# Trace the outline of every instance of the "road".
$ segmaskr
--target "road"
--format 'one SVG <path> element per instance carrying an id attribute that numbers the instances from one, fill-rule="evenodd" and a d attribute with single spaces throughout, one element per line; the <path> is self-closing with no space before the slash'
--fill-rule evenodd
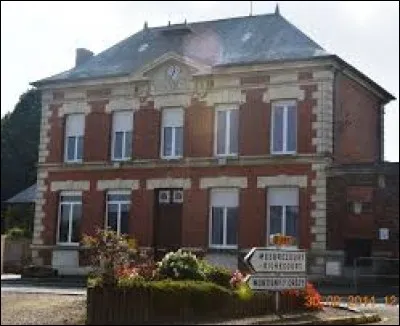
<path id="1" fill-rule="evenodd" d="M 393 305 L 393 306 L 385 304 L 379 303 L 381 304 L 376 304 L 375 307 L 371 308 L 360 306 L 358 307 L 361 311 L 372 312 L 378 313 L 381 317 L 382 319 L 381 321 L 377 323 L 369 324 L 370 325 L 399 325 L 399 305 Z"/>

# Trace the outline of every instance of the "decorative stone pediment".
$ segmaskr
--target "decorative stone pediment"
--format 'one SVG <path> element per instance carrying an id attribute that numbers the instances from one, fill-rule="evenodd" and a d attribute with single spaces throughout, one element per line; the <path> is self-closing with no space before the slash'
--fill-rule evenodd
<path id="1" fill-rule="evenodd" d="M 155 60 L 142 68 L 139 72 L 134 75 L 135 79 L 146 80 L 150 83 L 150 93 L 154 95 L 166 93 L 182 92 L 186 92 L 194 89 L 193 78 L 193 74 L 203 74 L 211 71 L 211 67 L 201 64 L 190 59 L 179 55 L 173 52 L 164 55 Z"/>

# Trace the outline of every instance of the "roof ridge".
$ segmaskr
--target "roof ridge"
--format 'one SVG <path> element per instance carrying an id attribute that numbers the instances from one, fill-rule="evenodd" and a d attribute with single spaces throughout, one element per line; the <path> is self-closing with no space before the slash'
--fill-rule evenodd
<path id="1" fill-rule="evenodd" d="M 281 18 L 295 30 L 296 30 L 296 32 L 300 33 L 310 41 L 320 48 L 321 49 L 327 52 L 325 48 L 323 47 L 318 43 L 311 38 L 308 34 L 301 30 L 294 24 L 287 19 L 281 15 L 280 16 Z"/>
<path id="2" fill-rule="evenodd" d="M 187 26 L 199 24 L 211 23 L 223 21 L 232 20 L 242 19 L 251 18 L 257 18 L 267 16 L 279 16 L 274 13 L 270 13 L 266 14 L 251 15 L 243 16 L 231 17 L 216 19 L 202 21 L 188 22 L 185 24 L 184 22 L 175 24 L 158 26 L 151 27 L 147 27 L 151 30 L 166 28 L 171 27 L 183 25 L 182 26 Z"/>

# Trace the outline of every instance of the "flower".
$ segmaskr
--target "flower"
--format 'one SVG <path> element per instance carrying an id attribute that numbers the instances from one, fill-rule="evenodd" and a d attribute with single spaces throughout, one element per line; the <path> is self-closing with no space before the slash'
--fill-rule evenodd
<path id="1" fill-rule="evenodd" d="M 230 281 L 230 285 L 234 288 L 238 288 L 240 284 L 242 284 L 244 281 L 244 277 L 242 273 L 238 270 L 236 270 L 232 275 L 232 277 Z"/>

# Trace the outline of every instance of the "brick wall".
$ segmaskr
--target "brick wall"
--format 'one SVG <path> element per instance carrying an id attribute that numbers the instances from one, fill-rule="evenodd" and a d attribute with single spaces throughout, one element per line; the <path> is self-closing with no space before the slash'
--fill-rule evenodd
<path id="1" fill-rule="evenodd" d="M 335 118 L 334 123 L 334 158 L 337 163 L 351 163 L 372 162 L 379 161 L 380 149 L 380 112 L 380 102 L 373 94 L 354 81 L 342 74 L 338 73 L 336 105 L 334 114 Z"/>
<path id="2" fill-rule="evenodd" d="M 239 151 L 240 155 L 262 155 L 270 152 L 270 120 L 271 114 L 270 103 L 263 103 L 263 94 L 265 90 L 261 88 L 259 89 L 246 90 L 246 102 L 240 106 L 239 121 Z"/>
<path id="3" fill-rule="evenodd" d="M 83 218 L 81 226 L 81 233 L 92 234 L 97 226 L 103 227 L 105 214 L 105 192 L 97 189 L 97 180 L 135 179 L 140 181 L 140 186 L 138 190 L 133 190 L 129 224 L 130 233 L 137 238 L 141 246 L 151 246 L 153 239 L 154 190 L 146 190 L 146 180 L 150 178 L 163 178 L 167 175 L 172 178 L 189 178 L 193 181 L 191 188 L 184 191 L 184 201 L 182 221 L 182 237 L 184 246 L 203 247 L 208 245 L 209 193 L 209 189 L 199 189 L 199 181 L 200 177 L 235 176 L 248 176 L 248 188 L 240 190 L 239 237 L 239 248 L 247 248 L 265 243 L 266 217 L 266 194 L 265 189 L 257 188 L 257 176 L 272 176 L 281 174 L 294 175 L 305 175 L 311 178 L 313 174 L 309 164 L 258 166 L 245 167 L 235 166 L 200 168 L 174 168 L 107 170 L 100 171 L 90 170 L 50 172 L 46 182 L 72 180 L 89 180 L 91 189 L 83 192 Z M 47 191 L 45 196 L 46 200 L 44 205 L 45 217 L 43 222 L 45 229 L 43 233 L 45 244 L 54 244 L 57 220 L 58 192 Z M 300 189 L 300 226 L 301 246 L 309 247 L 310 203 L 310 198 L 308 190 Z"/>
<path id="4" fill-rule="evenodd" d="M 105 112 L 105 108 L 109 100 L 103 100 L 101 101 L 92 101 L 88 103 L 91 107 L 91 111 L 85 118 L 84 152 L 84 162 L 97 161 L 106 161 L 110 158 L 111 132 L 111 115 L 106 113 Z"/>
<path id="5" fill-rule="evenodd" d="M 214 112 L 213 108 L 208 106 L 203 102 L 193 100 L 190 106 L 186 108 L 185 112 L 184 139 L 184 156 L 189 157 L 208 157 L 213 156 Z"/>
<path id="6" fill-rule="evenodd" d="M 206 190 L 201 190 L 197 187 L 184 191 L 184 200 L 182 218 L 182 243 L 188 247 L 206 247 L 208 244 L 208 227 L 209 205 L 209 192 Z"/>
<path id="7" fill-rule="evenodd" d="M 350 174 L 332 177 L 328 178 L 327 187 L 327 230 L 328 228 L 327 241 L 328 249 L 333 250 L 344 250 L 345 239 L 350 238 L 368 239 L 372 240 L 372 251 L 390 251 L 398 255 L 398 230 L 399 208 L 398 200 L 399 188 L 398 176 L 386 176 L 386 183 L 385 188 L 380 188 L 378 184 L 378 173 L 371 173 L 369 174 Z M 348 203 L 353 201 L 361 201 L 370 202 L 372 206 L 371 211 L 362 211 L 361 214 L 355 214 L 348 209 Z M 387 241 L 379 240 L 379 228 L 389 228 L 393 236 Z M 395 234 L 397 229 L 397 241 Z"/>
<path id="8" fill-rule="evenodd" d="M 158 158 L 160 155 L 159 148 L 160 150 L 160 124 L 161 120 L 160 111 L 155 109 L 153 101 L 148 103 L 148 104 L 140 107 L 140 110 L 135 111 L 134 118 L 134 129 L 133 156 L 139 158 L 148 158 L 146 159 Z"/>
<path id="9" fill-rule="evenodd" d="M 46 162 L 51 163 L 58 163 L 63 161 L 64 137 L 64 121 L 63 117 L 58 117 L 58 111 L 62 105 L 50 105 L 49 108 L 51 115 L 49 119 L 49 123 L 50 127 L 49 134 L 50 139 L 49 148 L 49 153 Z"/>

